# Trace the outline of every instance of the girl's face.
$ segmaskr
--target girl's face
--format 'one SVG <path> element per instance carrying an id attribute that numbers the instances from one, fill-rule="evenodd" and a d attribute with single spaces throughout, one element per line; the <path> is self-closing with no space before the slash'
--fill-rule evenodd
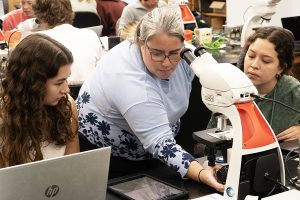
<path id="1" fill-rule="evenodd" d="M 266 94 L 273 90 L 277 82 L 276 76 L 282 73 L 283 69 L 279 64 L 279 60 L 274 44 L 265 39 L 258 38 L 250 45 L 245 57 L 244 62 L 244 70 L 245 74 L 249 77 L 258 90 L 259 94 Z"/>
<path id="2" fill-rule="evenodd" d="M 165 34 L 154 36 L 151 40 L 146 43 L 141 43 L 141 50 L 144 63 L 149 71 L 154 75 L 160 79 L 168 79 L 171 74 L 175 70 L 178 63 L 181 59 L 180 56 L 180 52 L 183 47 L 183 44 L 179 38 L 174 36 L 169 36 Z"/>
<path id="3" fill-rule="evenodd" d="M 57 105 L 60 99 L 69 93 L 70 90 L 69 89 L 67 79 L 70 75 L 71 71 L 71 64 L 70 64 L 62 66 L 59 70 L 58 73 L 55 77 L 54 77 L 47 80 L 46 85 L 46 93 L 44 101 L 44 104 L 49 106 L 53 106 Z"/>
<path id="4" fill-rule="evenodd" d="M 34 13 L 32 6 L 35 2 L 35 0 L 21 0 L 21 5 L 24 12 L 28 17 L 29 18 L 33 18 L 35 16 Z"/>

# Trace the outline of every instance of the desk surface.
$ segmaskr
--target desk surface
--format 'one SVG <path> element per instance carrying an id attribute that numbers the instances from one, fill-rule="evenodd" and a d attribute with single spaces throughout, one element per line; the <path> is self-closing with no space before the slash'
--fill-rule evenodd
<path id="1" fill-rule="evenodd" d="M 211 53 L 215 60 L 219 63 L 230 63 L 236 65 L 238 61 L 241 50 L 241 47 L 237 46 L 235 47 L 227 47 L 223 49 L 211 50 L 206 50 L 210 53 Z"/>
<path id="2" fill-rule="evenodd" d="M 216 190 L 208 186 L 194 181 L 189 179 L 185 179 L 185 180 L 181 179 L 175 172 L 168 167 L 163 167 L 153 170 L 149 170 L 144 172 L 144 173 L 160 179 L 166 182 L 174 185 L 188 191 L 188 197 L 184 198 L 185 199 L 191 199 L 218 192 Z M 294 160 L 290 160 L 287 167 L 290 169 L 291 175 L 292 177 L 296 176 L 296 167 L 297 169 L 298 162 Z M 122 198 L 116 195 L 109 191 L 108 191 L 106 196 L 106 200 L 121 200 Z M 120 178 L 115 178 L 117 179 L 113 179 L 109 180 L 109 183 L 117 180 Z"/>

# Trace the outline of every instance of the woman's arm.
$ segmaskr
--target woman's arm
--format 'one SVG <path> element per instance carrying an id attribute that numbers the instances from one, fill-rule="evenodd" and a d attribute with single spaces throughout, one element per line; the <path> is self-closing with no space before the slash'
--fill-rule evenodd
<path id="1" fill-rule="evenodd" d="M 78 133 L 78 113 L 74 99 L 70 96 L 68 98 L 71 103 L 72 115 L 71 126 L 72 132 L 74 135 L 74 137 L 67 143 L 65 151 L 65 155 L 75 153 L 80 152 L 79 142 Z"/>

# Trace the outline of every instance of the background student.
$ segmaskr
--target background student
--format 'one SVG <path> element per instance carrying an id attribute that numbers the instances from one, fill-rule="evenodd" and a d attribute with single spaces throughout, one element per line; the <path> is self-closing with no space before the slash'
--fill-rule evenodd
<path id="1" fill-rule="evenodd" d="M 45 31 L 39 32 L 49 36 L 58 41 L 68 48 L 72 53 L 74 58 L 74 62 L 71 68 L 72 73 L 68 79 L 69 85 L 73 87 L 71 87 L 71 94 L 75 99 L 77 96 L 77 94 L 81 85 L 84 81 L 93 71 L 96 65 L 97 61 L 101 58 L 102 54 L 102 49 L 101 45 L 100 40 L 96 33 L 91 30 L 85 29 L 80 29 L 75 27 L 71 25 L 73 21 L 74 13 L 73 13 L 71 4 L 69 0 L 36 0 L 36 2 L 33 6 L 33 8 L 37 18 L 40 22 L 42 27 L 44 27 Z"/>
<path id="2" fill-rule="evenodd" d="M 14 10 L 5 15 L 4 18 L 2 26 L 3 31 L 9 31 L 17 28 L 18 25 L 26 20 L 30 18 L 34 18 L 34 12 L 32 8 L 32 6 L 35 1 L 36 0 L 22 0 L 20 1 L 21 5 L 21 8 L 19 9 Z"/>
<path id="3" fill-rule="evenodd" d="M 137 0 L 136 2 L 128 5 L 124 8 L 121 16 L 118 23 L 116 30 L 117 35 L 121 35 L 124 28 L 124 27 L 130 25 L 128 24 L 133 24 L 137 22 L 146 14 L 151 11 L 156 7 L 164 5 L 161 1 L 160 3 L 159 0 Z"/>
<path id="4" fill-rule="evenodd" d="M 128 4 L 123 1 L 119 0 L 98 0 L 96 1 L 97 5 L 97 12 L 101 19 L 101 23 L 103 26 L 102 36 L 115 36 L 116 34 L 116 26 L 117 22 L 119 19 L 125 6 Z"/>

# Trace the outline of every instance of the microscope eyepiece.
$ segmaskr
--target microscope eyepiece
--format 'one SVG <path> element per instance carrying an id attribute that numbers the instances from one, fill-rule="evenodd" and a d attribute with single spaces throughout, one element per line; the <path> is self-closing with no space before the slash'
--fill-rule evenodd
<path id="1" fill-rule="evenodd" d="M 205 52 L 206 54 L 206 49 L 202 46 L 198 46 L 200 47 L 197 47 L 194 51 L 195 56 L 198 57 L 204 54 Z"/>
<path id="2" fill-rule="evenodd" d="M 185 60 L 189 65 L 195 60 L 195 57 L 191 50 L 192 49 L 184 48 L 185 49 L 181 50 L 180 54 L 181 58 Z"/>

